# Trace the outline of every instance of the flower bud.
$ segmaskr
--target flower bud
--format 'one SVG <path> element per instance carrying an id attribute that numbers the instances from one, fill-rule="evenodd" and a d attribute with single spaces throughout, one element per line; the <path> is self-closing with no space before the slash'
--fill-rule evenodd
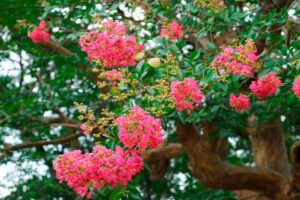
<path id="1" fill-rule="evenodd" d="M 157 68 L 158 66 L 159 68 L 161 64 L 160 59 L 156 58 L 150 58 L 147 63 L 151 66 Z"/>

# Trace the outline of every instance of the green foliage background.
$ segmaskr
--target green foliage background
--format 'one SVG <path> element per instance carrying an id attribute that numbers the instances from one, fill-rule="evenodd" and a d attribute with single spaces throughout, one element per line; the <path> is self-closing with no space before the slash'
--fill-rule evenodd
<path id="1" fill-rule="evenodd" d="M 203 119 L 214 121 L 221 130 L 215 137 L 227 137 L 236 142 L 231 143 L 228 158 L 229 163 L 240 165 L 253 163 L 249 148 L 249 142 L 237 133 L 243 132 L 246 117 L 251 113 L 258 115 L 261 121 L 278 117 L 284 118 L 287 147 L 299 136 L 300 103 L 289 90 L 295 77 L 300 73 L 300 51 L 299 32 L 291 31 L 289 38 L 284 34 L 269 31 L 273 25 L 283 25 L 287 30 L 294 30 L 287 10 L 294 10 L 294 16 L 300 15 L 294 4 L 289 7 L 275 8 L 262 15 L 260 1 L 226 1 L 227 9 L 217 13 L 211 9 L 196 7 L 193 1 L 180 1 L 174 0 L 172 5 L 164 6 L 157 1 L 149 1 L 151 8 L 144 21 L 139 27 L 131 24 L 132 18 L 118 18 L 120 14 L 119 5 L 123 1 L 99 1 L 57 0 L 37 1 L 1 0 L 0 5 L 0 60 L 1 64 L 0 83 L 0 147 L 5 148 L 4 139 L 16 132 L 22 143 L 44 140 L 51 140 L 68 134 L 67 129 L 50 126 L 44 119 L 44 113 L 48 111 L 76 120 L 79 114 L 74 107 L 74 101 L 90 106 L 96 114 L 103 104 L 98 98 L 99 92 L 95 85 L 87 76 L 87 66 L 95 65 L 87 61 L 86 54 L 81 51 L 78 44 L 79 37 L 88 30 L 88 26 L 93 22 L 93 16 L 104 18 L 111 17 L 129 24 L 131 34 L 138 34 L 141 26 L 152 34 L 139 39 L 145 43 L 159 34 L 159 26 L 154 26 L 164 18 L 173 19 L 175 14 L 181 14 L 180 21 L 186 32 L 194 31 L 198 38 L 209 35 L 216 36 L 221 35 L 224 31 L 233 30 L 237 32 L 236 41 L 244 41 L 248 38 L 255 40 L 262 38 L 267 39 L 266 48 L 260 61 L 262 67 L 259 77 L 271 71 L 279 73 L 284 84 L 276 95 L 268 99 L 268 105 L 253 104 L 250 111 L 243 114 L 233 112 L 228 106 L 228 94 L 241 88 L 238 79 L 230 77 L 227 83 L 216 82 L 214 73 L 208 69 L 212 60 L 220 51 L 220 47 L 210 40 L 205 49 L 193 49 L 187 55 L 182 50 L 189 42 L 187 38 L 172 44 L 158 38 L 153 39 L 161 45 L 152 50 L 156 56 L 161 58 L 172 52 L 178 58 L 181 69 L 177 79 L 189 76 L 199 80 L 202 85 L 208 84 L 209 88 L 205 93 L 207 105 L 198 112 L 193 112 L 190 117 L 171 114 L 162 120 L 173 120 L 181 117 L 188 121 L 197 122 Z M 93 199 L 206 199 L 237 199 L 234 195 L 227 191 L 208 190 L 193 178 L 187 166 L 188 158 L 183 154 L 177 159 L 173 159 L 167 172 L 161 181 L 153 182 L 149 180 L 149 172 L 147 162 L 144 170 L 131 181 L 126 189 L 122 188 L 110 189 L 106 187 L 99 191 L 94 191 Z M 22 163 L 29 161 L 40 161 L 49 167 L 45 176 L 32 175 L 29 179 L 21 176 L 13 191 L 6 199 L 59 199 L 79 199 L 79 197 L 64 184 L 60 185 L 55 178 L 51 165 L 53 160 L 60 154 L 70 149 L 70 143 L 56 146 L 26 149 L 16 152 L 1 151 L 5 156 L 0 163 L 13 162 L 22 168 Z M 46 20 L 53 40 L 73 52 L 72 56 L 63 56 L 54 51 L 34 43 L 26 36 L 32 27 L 20 25 L 20 20 L 25 20 L 28 24 L 36 26 L 40 20 Z M 150 83 L 158 78 L 157 72 L 142 61 L 132 70 L 142 82 Z M 80 137 L 79 147 L 85 152 L 89 151 L 94 144 L 91 138 Z M 16 65 L 18 73 L 14 75 L 6 75 L 7 65 L 3 62 L 8 61 Z M 171 130 L 168 140 L 176 140 Z M 21 60 L 12 60 L 12 54 L 17 55 Z M 31 171 L 24 170 L 22 174 L 31 175 Z M 177 174 L 183 174 L 185 178 L 181 180 Z M 140 102 L 144 107 L 149 106 L 146 102 Z M 100 3 L 101 10 L 95 6 Z M 245 4 L 245 10 L 240 6 Z M 196 20 L 200 15 L 202 20 Z"/>

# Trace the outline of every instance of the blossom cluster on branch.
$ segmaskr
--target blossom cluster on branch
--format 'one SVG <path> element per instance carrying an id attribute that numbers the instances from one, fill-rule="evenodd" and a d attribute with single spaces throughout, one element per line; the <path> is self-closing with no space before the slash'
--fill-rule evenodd
<path id="1" fill-rule="evenodd" d="M 250 87 L 249 87 L 253 94 L 260 99 L 265 98 L 269 96 L 273 95 L 277 92 L 277 88 L 282 84 L 280 80 L 277 78 L 275 73 L 271 72 L 264 76 L 266 77 L 260 78 L 256 81 L 252 81 Z"/>
<path id="2" fill-rule="evenodd" d="M 50 40 L 50 34 L 47 30 L 47 25 L 45 21 L 40 21 L 39 25 L 31 32 L 28 35 L 29 38 L 35 43 L 42 43 L 46 41 Z"/>
<path id="3" fill-rule="evenodd" d="M 166 36 L 169 40 L 176 39 L 182 39 L 183 37 L 183 29 L 177 22 L 173 21 L 174 22 L 171 22 L 167 24 L 162 27 L 160 35 L 161 37 L 165 37 Z"/>
<path id="4" fill-rule="evenodd" d="M 242 94 L 241 94 L 237 96 L 233 95 L 235 94 L 230 94 L 230 106 L 234 108 L 236 112 L 240 111 L 244 111 L 248 109 L 250 100 L 249 99 L 246 95 Z"/>
<path id="5" fill-rule="evenodd" d="M 252 77 L 256 69 L 258 68 L 257 59 L 256 53 L 257 51 L 254 44 L 252 40 L 247 40 L 245 44 L 246 45 L 240 45 L 234 48 L 230 47 L 225 48 L 223 52 L 220 55 L 216 56 L 212 63 L 212 67 L 216 69 L 220 72 L 225 71 L 227 74 L 240 75 L 244 77 Z"/>
<path id="6" fill-rule="evenodd" d="M 137 53 L 143 50 L 143 45 L 136 42 L 135 36 L 126 36 L 126 28 L 124 24 L 119 24 L 112 20 L 107 21 L 102 23 L 102 29 L 98 30 L 94 30 L 82 36 L 79 41 L 80 46 L 82 51 L 86 52 L 89 60 L 94 61 L 102 67 L 107 68 L 120 67 L 135 66 L 136 62 L 134 58 Z"/>
<path id="7" fill-rule="evenodd" d="M 121 116 L 116 119 L 115 122 L 119 128 L 119 140 L 125 147 L 117 146 L 115 151 L 102 146 L 95 146 L 91 153 L 82 154 L 80 150 L 70 151 L 58 157 L 53 163 L 53 167 L 56 172 L 56 178 L 62 183 L 64 180 L 68 185 L 71 188 L 82 197 L 86 196 L 90 199 L 91 195 L 89 188 L 99 189 L 105 186 L 106 183 L 109 187 L 114 187 L 118 185 L 126 186 L 128 181 L 130 181 L 133 177 L 135 175 L 141 171 L 143 164 L 143 159 L 140 154 L 147 149 L 152 149 L 162 144 L 162 131 L 160 119 L 156 119 L 148 114 L 139 107 L 133 107 L 128 116 Z"/>
<path id="8" fill-rule="evenodd" d="M 123 79 L 123 77 L 121 73 L 122 72 L 117 71 L 119 70 L 113 69 L 112 70 L 107 72 L 106 75 L 106 80 L 110 81 L 112 86 L 116 86 L 117 85 L 117 81 L 119 81 Z"/>
<path id="9" fill-rule="evenodd" d="M 58 157 L 53 163 L 53 167 L 56 172 L 56 178 L 62 183 L 63 181 L 67 182 L 68 186 L 74 190 L 78 194 L 82 197 L 86 196 L 90 199 L 91 195 L 89 191 L 89 187 L 93 187 L 95 189 L 100 189 L 106 184 L 111 187 L 114 187 L 119 184 L 125 186 L 129 180 L 142 169 L 143 160 L 137 152 L 124 151 L 121 147 L 117 146 L 115 151 L 108 149 L 103 146 L 95 146 L 91 153 L 82 154 L 80 150 L 70 151 Z"/>
<path id="10" fill-rule="evenodd" d="M 118 117 L 115 121 L 119 128 L 119 134 L 118 136 L 120 140 L 126 148 L 131 149 L 137 148 L 139 150 L 152 149 L 156 147 L 162 143 L 162 131 L 160 119 L 156 119 L 150 115 L 149 115 L 139 107 L 135 105 L 128 116 L 122 116 Z"/>
<path id="11" fill-rule="evenodd" d="M 179 81 L 175 81 L 171 83 L 171 90 L 170 94 L 174 99 L 174 103 L 176 107 L 177 110 L 181 112 L 185 109 L 189 115 L 192 109 L 193 111 L 195 108 L 194 104 L 199 104 L 202 102 L 203 98 L 202 92 L 198 89 L 198 86 L 195 80 L 190 78 L 183 78 L 185 79 L 181 82 Z"/>

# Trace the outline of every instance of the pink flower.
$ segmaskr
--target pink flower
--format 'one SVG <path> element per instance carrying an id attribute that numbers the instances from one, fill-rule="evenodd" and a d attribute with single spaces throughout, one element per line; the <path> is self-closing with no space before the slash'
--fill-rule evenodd
<path id="1" fill-rule="evenodd" d="M 119 129 L 118 137 L 125 147 L 129 149 L 137 148 L 142 151 L 148 149 L 148 148 L 152 149 L 162 144 L 162 131 L 160 119 L 157 119 L 148 114 L 138 106 L 133 107 L 128 116 L 121 116 L 116 119 L 115 122 L 118 125 Z"/>
<path id="2" fill-rule="evenodd" d="M 277 91 L 277 89 L 280 85 L 281 87 L 281 81 L 277 78 L 275 73 L 271 72 L 264 77 L 265 78 L 260 78 L 256 81 L 252 81 L 250 87 L 250 89 L 254 95 L 260 99 L 265 98 L 269 96 L 274 95 Z"/>
<path id="3" fill-rule="evenodd" d="M 248 109 L 250 100 L 249 99 L 246 95 L 242 94 L 238 95 L 240 96 L 235 96 L 235 95 L 231 93 L 230 96 L 230 106 L 234 108 L 236 112 L 243 111 L 247 110 Z"/>
<path id="4" fill-rule="evenodd" d="M 80 150 L 71 151 L 59 156 L 53 163 L 53 167 L 56 173 L 56 178 L 62 183 L 64 180 L 68 185 L 72 189 L 83 198 L 85 196 L 91 199 L 91 194 L 88 189 L 92 187 L 98 189 L 102 188 L 106 184 L 111 187 L 114 187 L 118 185 L 126 186 L 127 184 L 133 177 L 135 175 L 141 171 L 143 164 L 143 159 L 136 150 L 131 152 L 123 151 L 122 147 L 117 146 L 115 151 L 106 148 L 102 146 L 95 146 L 91 153 L 82 154 Z"/>
<path id="5" fill-rule="evenodd" d="M 83 198 L 84 197 L 91 198 L 90 188 L 99 189 L 107 185 L 111 187 L 115 187 L 119 185 L 126 186 L 128 182 L 138 173 L 142 170 L 143 164 L 143 159 L 140 154 L 147 148 L 154 148 L 162 143 L 162 130 L 160 120 L 156 119 L 149 115 L 139 107 L 135 106 L 131 111 L 128 116 L 121 116 L 116 119 L 116 123 L 119 127 L 119 139 L 124 144 L 124 148 L 117 146 L 115 150 L 110 150 L 103 146 L 95 146 L 91 153 L 82 154 L 80 150 L 71 151 L 59 156 L 53 163 L 53 167 L 56 173 L 56 177 L 59 181 L 61 183 L 65 181 L 68 185 L 72 189 Z M 85 122 L 80 128 L 85 132 L 83 133 L 88 135 Z"/>
<path id="6" fill-rule="evenodd" d="M 84 135 L 88 135 L 91 133 L 89 132 L 91 131 L 87 130 L 86 123 L 82 123 L 84 124 L 81 124 L 80 128 L 82 131 Z"/>
<path id="7" fill-rule="evenodd" d="M 46 41 L 50 40 L 50 35 L 48 31 L 47 33 L 47 29 L 46 25 L 47 26 L 45 21 L 40 21 L 39 25 L 34 29 L 34 31 L 29 33 L 28 36 L 34 43 L 42 43 Z"/>
<path id="8" fill-rule="evenodd" d="M 116 82 L 122 80 L 122 78 L 123 78 L 121 73 L 115 69 L 112 70 L 107 72 L 106 77 L 106 79 L 112 83 L 112 86 L 114 86 L 118 83 Z"/>
<path id="9" fill-rule="evenodd" d="M 118 24 L 112 20 L 102 23 L 103 29 L 101 32 L 97 31 L 92 31 L 83 36 L 79 39 L 79 43 L 82 51 L 87 52 L 88 58 L 89 60 L 94 61 L 98 63 L 105 68 L 120 67 L 135 66 L 136 62 L 134 58 L 138 52 L 143 50 L 143 45 L 136 43 L 136 38 L 133 36 L 125 36 L 126 28 L 123 24 Z"/>
<path id="10" fill-rule="evenodd" d="M 225 70 L 227 74 L 240 75 L 244 77 L 252 77 L 256 65 L 257 59 L 256 53 L 257 51 L 252 41 L 251 40 L 247 40 L 245 45 L 241 45 L 234 48 L 234 49 L 230 47 L 224 49 L 222 53 L 220 55 L 216 56 L 212 63 L 212 67 L 213 67 L 221 71 L 221 70 Z"/>
<path id="11" fill-rule="evenodd" d="M 190 78 L 183 78 L 185 79 L 181 82 L 177 81 L 172 82 L 171 85 L 171 90 L 170 95 L 173 97 L 175 106 L 178 111 L 182 112 L 183 110 L 187 110 L 187 113 L 190 114 L 191 110 L 195 110 L 193 109 L 195 108 L 193 104 L 199 104 L 202 102 L 203 98 L 202 92 L 199 90 L 196 81 Z"/>
<path id="12" fill-rule="evenodd" d="M 293 93 L 294 91 L 295 96 L 299 98 L 300 100 L 300 76 L 298 76 L 295 80 L 293 85 L 292 88 Z"/>
<path id="13" fill-rule="evenodd" d="M 168 36 L 169 41 L 170 40 L 178 38 L 181 39 L 183 36 L 183 31 L 182 27 L 176 22 L 174 21 L 170 23 L 167 26 L 167 27 L 162 28 L 161 31 L 160 35 L 161 37 L 166 36 Z"/>

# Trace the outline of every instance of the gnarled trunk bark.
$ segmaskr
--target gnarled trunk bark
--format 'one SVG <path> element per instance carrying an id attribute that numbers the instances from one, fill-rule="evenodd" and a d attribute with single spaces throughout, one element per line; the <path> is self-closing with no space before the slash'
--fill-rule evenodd
<path id="1" fill-rule="evenodd" d="M 193 125 L 189 124 L 184 125 L 179 123 L 177 126 L 177 133 L 182 144 L 190 160 L 189 165 L 193 175 L 205 186 L 212 189 L 223 189 L 235 191 L 239 191 L 239 193 L 243 198 L 258 199 L 287 200 L 298 199 L 291 189 L 294 184 L 290 181 L 286 150 L 284 143 L 283 133 L 279 122 L 268 122 L 261 125 L 251 127 L 247 130 L 251 132 L 250 136 L 255 160 L 258 166 L 252 167 L 228 165 L 224 160 L 224 148 L 226 141 L 223 139 L 210 139 L 208 135 L 217 131 L 215 127 L 212 123 L 205 123 L 202 125 L 203 129 L 202 133 L 199 128 Z"/>

